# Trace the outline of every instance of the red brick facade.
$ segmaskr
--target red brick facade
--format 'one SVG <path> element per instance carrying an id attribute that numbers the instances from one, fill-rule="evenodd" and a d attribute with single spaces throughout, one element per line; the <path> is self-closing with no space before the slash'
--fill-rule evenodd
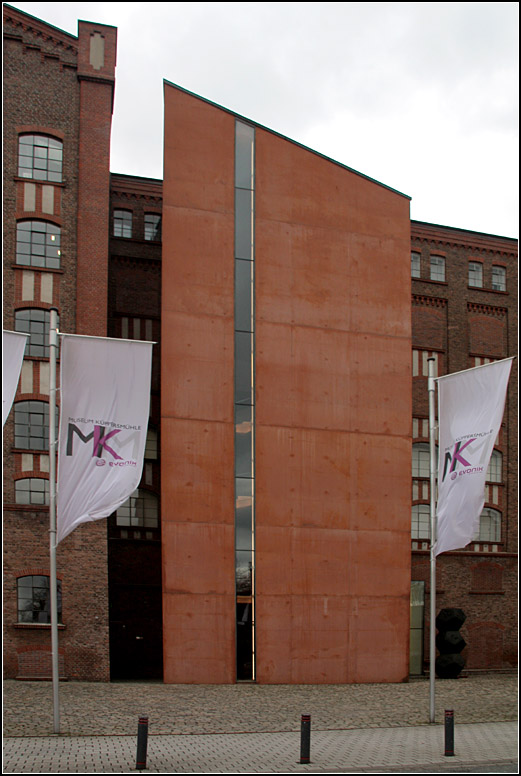
<path id="1" fill-rule="evenodd" d="M 116 40 L 115 28 L 79 22 L 79 37 L 74 37 L 4 4 L 4 329 L 16 330 L 16 311 L 25 310 L 45 311 L 57 306 L 60 330 L 71 333 L 105 334 L 107 321 L 109 150 Z M 4 432 L 4 620 L 5 676 L 38 679 L 50 676 L 50 626 L 43 623 L 19 623 L 17 611 L 17 579 L 49 576 L 49 507 L 20 505 L 15 496 L 15 483 L 29 478 L 48 479 L 49 450 L 14 448 L 14 411 L 10 414 Z M 109 654 L 106 523 L 85 524 L 57 548 L 57 567 L 63 590 L 63 624 L 60 628 L 60 671 L 67 678 L 105 680 L 109 678 Z M 60 228 L 61 237 L 59 269 L 16 264 L 16 225 L 24 221 L 44 222 Z M 52 138 L 63 143 L 63 166 L 61 180 L 42 179 L 30 174 L 18 176 L 18 138 L 25 134 Z M 15 402 L 49 401 L 48 361 L 40 356 L 26 356 Z"/>
<path id="2" fill-rule="evenodd" d="M 424 223 L 411 222 L 411 251 L 421 255 L 420 277 L 412 277 L 412 293 L 413 348 L 438 352 L 440 376 L 517 354 L 517 244 L 515 240 Z M 485 507 L 499 511 L 502 519 L 498 541 L 474 541 L 463 551 L 443 553 L 437 560 L 437 610 L 447 607 L 462 608 L 467 618 L 461 631 L 468 645 L 463 652 L 469 670 L 510 669 L 517 666 L 517 396 L 517 359 L 513 363 L 503 423 L 495 448 L 502 458 L 501 480 L 487 485 Z M 413 541 L 412 580 L 425 581 L 425 606 L 424 657 L 428 658 L 429 610 L 429 555 L 426 542 Z M 421 374 L 413 378 L 413 417 L 417 419 L 412 443 L 429 442 L 421 422 L 428 417 L 427 379 Z M 430 280 L 430 255 L 445 257 L 445 280 Z M 492 267 L 501 266 L 507 271 L 505 291 L 493 289 Z M 469 262 L 479 263 L 482 268 L 482 287 L 477 287 L 469 283 Z M 428 488 L 422 489 L 422 480 L 413 494 L 413 504 L 428 504 Z"/>

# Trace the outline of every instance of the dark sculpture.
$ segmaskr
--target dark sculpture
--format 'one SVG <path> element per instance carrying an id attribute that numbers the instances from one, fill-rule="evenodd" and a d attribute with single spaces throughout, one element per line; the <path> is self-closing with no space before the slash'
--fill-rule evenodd
<path id="1" fill-rule="evenodd" d="M 440 654 L 436 659 L 435 664 L 436 675 L 440 678 L 457 678 L 465 665 L 465 660 L 460 653 L 467 644 L 459 632 L 466 618 L 462 610 L 457 608 L 445 608 L 440 611 L 436 619 L 436 627 L 438 631 L 436 638 L 436 646 Z"/>

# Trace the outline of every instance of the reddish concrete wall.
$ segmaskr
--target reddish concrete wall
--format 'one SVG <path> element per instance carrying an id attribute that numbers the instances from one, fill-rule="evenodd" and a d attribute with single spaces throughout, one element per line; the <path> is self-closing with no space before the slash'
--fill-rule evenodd
<path id="1" fill-rule="evenodd" d="M 407 199 L 270 133 L 256 131 L 256 589 L 257 677 L 259 682 L 330 682 L 401 681 L 408 674 L 410 533 L 410 487 L 399 472 L 408 471 L 410 451 L 410 349 L 409 212 Z"/>
<path id="2" fill-rule="evenodd" d="M 164 682 L 228 683 L 235 681 L 234 439 L 233 411 L 234 359 L 234 117 L 166 85 L 165 90 L 165 170 L 163 212 L 162 327 L 162 501 Z"/>
<path id="3" fill-rule="evenodd" d="M 410 345 L 409 211 L 408 199 L 268 132 L 256 130 L 256 571 L 257 681 L 262 682 L 402 681 L 408 674 L 410 549 L 410 483 L 398 473 L 410 470 Z M 165 166 L 163 227 L 162 380 L 162 509 L 165 682 L 235 682 L 233 408 L 234 116 L 166 84 L 165 91 Z"/>

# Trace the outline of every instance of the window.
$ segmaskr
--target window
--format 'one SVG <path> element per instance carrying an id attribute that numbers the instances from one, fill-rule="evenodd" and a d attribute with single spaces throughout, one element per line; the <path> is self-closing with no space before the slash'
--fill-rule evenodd
<path id="1" fill-rule="evenodd" d="M 37 221 L 22 221 L 17 224 L 16 253 L 16 263 L 20 265 L 58 269 L 60 265 L 60 243 L 61 231 L 59 227 L 47 222 Z"/>
<path id="2" fill-rule="evenodd" d="M 27 478 L 15 480 L 15 503 L 19 505 L 41 505 L 45 506 L 49 505 L 49 480 L 41 478 Z"/>
<path id="3" fill-rule="evenodd" d="M 154 493 L 144 490 L 137 489 L 130 497 L 117 511 L 116 516 L 116 522 L 118 526 L 142 527 L 147 528 L 154 528 L 158 527 L 158 498 Z"/>
<path id="4" fill-rule="evenodd" d="M 50 624 L 51 618 L 50 577 L 42 575 L 32 575 L 17 578 L 17 585 L 18 609 L 18 623 L 37 623 Z M 58 620 L 61 624 L 62 618 L 62 600 L 61 581 L 57 580 L 57 602 Z"/>
<path id="5" fill-rule="evenodd" d="M 430 259 L 430 279 L 434 281 L 443 282 L 445 281 L 445 258 L 441 256 L 432 255 Z"/>
<path id="6" fill-rule="evenodd" d="M 49 345 L 50 311 L 33 308 L 30 309 L 20 310 L 15 313 L 15 330 L 19 332 L 28 333 L 30 337 L 26 347 L 25 356 L 42 357 L 49 358 Z"/>
<path id="7" fill-rule="evenodd" d="M 40 135 L 21 135 L 19 139 L 18 176 L 43 181 L 62 182 L 62 166 L 63 144 L 60 140 Z"/>
<path id="8" fill-rule="evenodd" d="M 157 429 L 149 428 L 147 433 L 145 449 L 144 454 L 144 459 L 149 459 L 156 460 L 158 457 L 158 440 Z"/>
<path id="9" fill-rule="evenodd" d="M 486 480 L 487 482 L 491 482 L 498 483 L 502 482 L 502 453 L 496 450 L 493 450 L 487 471 Z"/>
<path id="10" fill-rule="evenodd" d="M 144 219 L 144 240 L 158 241 L 161 240 L 161 216 L 156 214 L 145 214 Z"/>
<path id="11" fill-rule="evenodd" d="M 412 477 L 429 478 L 430 476 L 430 449 L 428 444 L 422 443 L 415 443 L 412 447 Z"/>
<path id="12" fill-rule="evenodd" d="M 492 290 L 499 291 L 506 291 L 506 268 L 499 266 L 492 266 Z"/>
<path id="13" fill-rule="evenodd" d="M 132 238 L 132 212 L 124 210 L 114 210 L 114 237 Z"/>
<path id="14" fill-rule="evenodd" d="M 420 262 L 421 258 L 420 254 L 416 252 L 411 252 L 411 277 L 415 278 L 419 278 L 421 275 L 421 264 Z"/>
<path id="15" fill-rule="evenodd" d="M 472 262 L 472 260 L 469 264 L 469 272 L 468 285 L 474 287 L 482 288 L 483 284 L 483 265 L 479 262 Z"/>
<path id="16" fill-rule="evenodd" d="M 427 504 L 419 504 L 412 507 L 411 538 L 413 539 L 428 540 L 430 537 L 430 506 Z"/>
<path id="17" fill-rule="evenodd" d="M 480 516 L 480 522 L 478 531 L 473 538 L 473 541 L 494 542 L 499 542 L 501 539 L 501 513 L 494 509 L 486 507 L 488 508 L 484 508 Z"/>
<path id="18" fill-rule="evenodd" d="M 49 434 L 49 404 L 42 401 L 27 401 L 16 403 L 14 409 L 15 435 L 14 443 L 16 447 L 42 451 L 48 450 Z M 58 426 L 56 414 L 56 429 Z"/>

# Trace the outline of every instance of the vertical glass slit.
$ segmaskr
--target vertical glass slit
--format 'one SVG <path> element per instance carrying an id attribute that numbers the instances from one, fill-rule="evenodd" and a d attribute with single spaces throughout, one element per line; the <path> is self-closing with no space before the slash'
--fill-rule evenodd
<path id="1" fill-rule="evenodd" d="M 235 415 L 235 572 L 236 594 L 236 663 L 238 680 L 255 680 L 255 584 L 254 433 L 254 241 L 254 128 L 236 120 L 235 149 L 235 287 L 234 294 L 235 316 L 235 391 L 234 395 Z"/>

